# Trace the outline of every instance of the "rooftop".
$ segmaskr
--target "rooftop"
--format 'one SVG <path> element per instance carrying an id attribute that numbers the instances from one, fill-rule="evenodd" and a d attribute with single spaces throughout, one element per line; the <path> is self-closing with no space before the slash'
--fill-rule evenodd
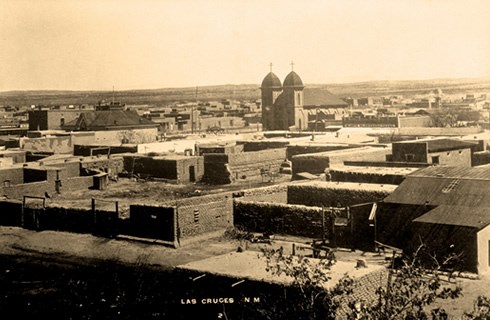
<path id="1" fill-rule="evenodd" d="M 385 184 L 364 183 L 342 182 L 320 181 L 311 181 L 298 184 L 296 185 L 304 186 L 308 186 L 332 189 L 356 190 L 369 191 L 380 191 L 393 192 L 397 187 L 397 185 Z"/>
<path id="2" fill-rule="evenodd" d="M 412 221 L 416 222 L 436 224 L 451 225 L 470 227 L 481 229 L 490 224 L 490 208 L 486 207 L 480 207 L 456 206 L 441 205 Z"/>
<path id="3" fill-rule="evenodd" d="M 405 179 L 391 195 L 383 200 L 387 203 L 392 203 L 418 205 L 440 205 L 457 206 L 480 207 L 490 207 L 490 197 L 488 197 L 488 190 L 490 190 L 490 180 L 482 179 L 455 178 L 445 177 L 434 177 L 416 176 L 408 175 Z"/>
<path id="4" fill-rule="evenodd" d="M 348 105 L 347 103 L 336 96 L 329 91 L 325 89 L 319 88 L 304 88 L 304 101 L 303 105 L 306 107 L 311 106 L 317 106 L 322 107 L 320 106 L 331 107 L 347 107 Z"/>
<path id="5" fill-rule="evenodd" d="M 438 166 L 431 166 L 420 169 L 410 174 L 410 176 L 417 177 L 429 177 L 448 178 L 467 179 L 471 179 L 490 180 L 490 166 L 484 165 L 485 166 L 469 167 L 460 167 Z"/>
<path id="6" fill-rule="evenodd" d="M 335 165 L 331 165 L 330 170 L 354 173 L 374 174 L 383 175 L 387 174 L 394 175 L 407 175 L 413 173 L 419 169 L 414 167 L 392 167 L 370 166 L 349 166 Z"/>
<path id="7" fill-rule="evenodd" d="M 241 279 L 246 279 L 254 281 L 261 281 L 280 284 L 292 284 L 293 278 L 284 275 L 279 276 L 275 276 L 266 271 L 266 262 L 265 258 L 259 256 L 259 253 L 255 251 L 245 251 L 240 253 L 235 252 L 208 258 L 203 260 L 195 261 L 180 266 L 177 268 Z M 369 264 L 367 268 L 355 268 L 356 262 L 337 261 L 331 270 L 330 274 L 331 278 L 326 284 L 326 288 L 336 285 L 341 278 L 346 274 L 353 278 L 359 278 L 374 271 L 384 269 L 385 266 Z M 316 259 L 310 259 L 313 261 Z"/>
<path id="8" fill-rule="evenodd" d="M 453 139 L 422 139 L 420 140 L 410 141 L 398 142 L 395 144 L 402 144 L 419 143 L 423 142 L 427 143 L 428 152 L 434 152 L 454 150 L 464 149 L 473 147 L 476 144 L 469 142 Z"/>

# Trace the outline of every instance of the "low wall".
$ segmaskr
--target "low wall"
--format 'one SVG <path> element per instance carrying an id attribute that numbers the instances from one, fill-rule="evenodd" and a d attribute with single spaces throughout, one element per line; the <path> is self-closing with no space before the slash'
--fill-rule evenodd
<path id="1" fill-rule="evenodd" d="M 482 152 L 476 152 L 472 154 L 471 161 L 471 165 L 473 166 L 477 166 L 481 165 L 490 164 L 490 152 L 488 151 L 484 151 Z"/>
<path id="2" fill-rule="evenodd" d="M 289 204 L 332 207 L 347 206 L 381 201 L 389 195 L 394 190 L 396 186 L 390 185 L 369 188 L 362 186 L 353 189 L 353 183 L 346 183 L 344 188 L 341 183 L 337 185 L 331 182 L 312 182 L 307 184 L 289 185 L 287 189 L 287 199 Z"/>
<path id="3" fill-rule="evenodd" d="M 184 239 L 215 231 L 222 230 L 233 226 L 233 218 L 232 214 L 233 206 L 233 201 L 231 197 L 226 199 L 220 199 L 217 201 L 212 201 L 208 202 L 202 199 L 194 204 L 183 206 L 178 204 L 177 213 L 179 235 L 179 239 Z"/>
<path id="4" fill-rule="evenodd" d="M 267 150 L 278 148 L 284 148 L 288 146 L 289 145 L 289 141 L 237 141 L 237 145 L 243 145 L 243 151 L 245 152 L 249 152 Z"/>
<path id="5" fill-rule="evenodd" d="M 4 186 L 9 184 L 11 185 L 15 185 L 24 183 L 24 169 L 21 167 L 11 167 L 7 168 L 0 168 L 0 186 Z"/>
<path id="6" fill-rule="evenodd" d="M 13 185 L 9 187 L 4 187 L 0 188 L 0 192 L 4 195 L 11 199 L 15 199 L 22 200 L 24 196 L 33 196 L 44 197 L 46 192 L 52 196 L 56 191 L 55 182 L 41 181 L 40 182 L 36 182 Z M 79 190 L 83 188 L 87 189 L 93 186 L 93 176 L 86 176 L 84 177 L 77 177 L 61 180 L 61 185 L 60 192 L 67 191 Z"/>
<path id="7" fill-rule="evenodd" d="M 92 145 L 74 145 L 74 149 L 73 154 L 79 156 L 88 156 L 100 154 L 106 154 L 110 151 L 110 154 L 131 153 L 137 153 L 138 150 L 137 145 L 128 145 L 114 146 Z M 108 148 L 111 150 L 105 149 L 99 149 L 102 148 Z M 92 154 L 90 153 L 92 149 Z"/>
<path id="8" fill-rule="evenodd" d="M 372 204 L 347 208 L 329 208 L 272 203 L 262 203 L 234 200 L 234 220 L 235 225 L 248 231 L 272 234 L 285 234 L 320 239 L 324 237 L 331 247 L 340 247 L 370 251 L 374 250 L 374 229 L 370 227 L 368 218 L 372 208 Z"/>
<path id="9" fill-rule="evenodd" d="M 287 146 L 287 157 L 290 161 L 291 160 L 293 156 L 304 154 L 317 153 L 338 150 L 347 149 L 355 147 L 356 146 L 342 145 L 289 145 L 291 146 Z"/>
<path id="10" fill-rule="evenodd" d="M 479 133 L 483 131 L 483 129 L 479 127 L 460 127 L 442 128 L 434 127 L 430 128 L 418 127 L 406 127 L 393 130 L 393 134 L 400 135 L 423 136 L 459 136 L 475 134 Z"/>
<path id="11" fill-rule="evenodd" d="M 249 231 L 256 232 L 279 234 L 285 234 L 317 238 L 321 238 L 322 234 L 322 209 L 319 207 L 312 207 L 273 203 L 265 203 L 251 202 L 240 200 L 235 200 L 233 209 L 234 215 L 234 224 Z"/>
<path id="12" fill-rule="evenodd" d="M 405 178 L 405 174 L 391 174 L 383 173 L 375 174 L 377 173 L 357 172 L 353 172 L 345 171 L 334 169 L 330 169 L 328 173 L 332 176 L 331 181 L 342 182 L 372 183 L 375 184 L 386 184 L 399 185 Z"/>
<path id="13" fill-rule="evenodd" d="M 246 152 L 228 155 L 229 167 L 234 179 L 239 179 L 245 177 L 245 179 L 261 177 L 261 169 L 267 169 L 273 172 L 278 172 L 281 164 L 286 158 L 286 148 L 276 148 L 274 149 L 264 150 L 260 151 Z"/>
<path id="14" fill-rule="evenodd" d="M 385 161 L 387 155 L 391 154 L 391 148 L 375 147 L 364 147 L 360 148 L 354 148 L 346 150 L 341 150 L 319 153 L 299 155 L 292 157 L 292 161 L 293 179 L 298 173 L 305 172 L 313 174 L 319 174 L 324 173 L 325 169 L 330 167 L 332 165 L 343 165 L 345 161 L 370 161 L 378 162 Z"/>

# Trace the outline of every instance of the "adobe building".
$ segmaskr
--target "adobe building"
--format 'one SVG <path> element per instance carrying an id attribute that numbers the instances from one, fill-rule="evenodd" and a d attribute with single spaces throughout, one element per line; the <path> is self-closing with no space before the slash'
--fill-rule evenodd
<path id="1" fill-rule="evenodd" d="M 392 144 L 393 155 L 391 161 L 396 162 L 411 162 L 426 163 L 430 164 L 471 167 L 472 159 L 472 148 L 477 146 L 473 143 L 451 139 L 433 139 L 429 140 L 424 140 L 397 142 Z"/>

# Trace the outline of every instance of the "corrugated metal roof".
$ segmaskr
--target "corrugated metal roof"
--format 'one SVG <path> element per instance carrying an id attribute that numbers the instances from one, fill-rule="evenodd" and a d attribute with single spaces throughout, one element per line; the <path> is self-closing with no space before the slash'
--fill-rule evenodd
<path id="1" fill-rule="evenodd" d="M 455 178 L 427 177 L 422 177 L 409 175 L 390 196 L 384 199 L 384 202 L 391 203 L 422 205 L 446 205 L 457 206 L 480 207 L 490 207 L 490 196 L 487 195 L 490 190 L 490 180 L 463 179 Z"/>
<path id="2" fill-rule="evenodd" d="M 436 224 L 451 225 L 471 227 L 482 229 L 490 224 L 490 207 L 479 208 L 481 207 L 455 206 L 442 205 L 413 220 L 415 222 Z"/>
<path id="3" fill-rule="evenodd" d="M 471 179 L 475 179 L 490 180 L 490 166 L 468 167 L 460 167 L 438 166 L 430 166 L 421 169 L 415 172 L 410 174 L 410 176 L 419 177 L 433 177 L 448 178 Z"/>

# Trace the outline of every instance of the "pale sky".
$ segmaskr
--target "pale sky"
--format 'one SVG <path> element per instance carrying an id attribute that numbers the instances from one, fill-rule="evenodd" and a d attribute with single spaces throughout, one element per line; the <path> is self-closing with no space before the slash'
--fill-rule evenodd
<path id="1" fill-rule="evenodd" d="M 269 71 L 269 63 L 273 63 L 273 70 L 282 81 L 291 69 L 290 62 L 295 61 L 294 69 L 306 83 L 330 83 L 379 80 L 427 79 L 453 77 L 490 77 L 490 1 L 486 0 L 268 0 L 88 0 L 44 1 L 0 0 L 0 91 L 40 89 L 94 90 L 115 90 L 196 86 L 220 84 L 259 84 Z"/>

